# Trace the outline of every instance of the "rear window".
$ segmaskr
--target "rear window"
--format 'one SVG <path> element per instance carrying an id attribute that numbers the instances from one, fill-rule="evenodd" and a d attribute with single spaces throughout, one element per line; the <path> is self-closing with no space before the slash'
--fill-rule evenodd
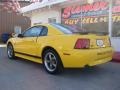
<path id="1" fill-rule="evenodd" d="M 89 34 L 90 33 L 98 35 L 108 35 L 108 33 L 100 31 L 101 32 L 95 31 L 91 31 L 93 30 L 89 31 L 91 30 L 81 29 L 80 26 L 76 26 L 74 25 L 68 26 L 68 25 L 53 23 L 55 24 L 50 24 L 65 34 Z"/>
<path id="2" fill-rule="evenodd" d="M 67 28 L 69 27 L 61 24 L 50 24 L 65 34 L 72 34 L 73 33 L 71 29 L 70 31 L 70 28 Z"/>

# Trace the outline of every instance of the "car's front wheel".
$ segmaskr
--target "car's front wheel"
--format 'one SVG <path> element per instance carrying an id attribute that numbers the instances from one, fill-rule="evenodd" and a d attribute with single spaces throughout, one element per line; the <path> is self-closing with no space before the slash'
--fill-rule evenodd
<path id="1" fill-rule="evenodd" d="M 61 60 L 59 56 L 54 50 L 50 49 L 48 50 L 46 50 L 43 55 L 43 64 L 45 69 L 48 73 L 52 74 L 61 73 L 59 72 L 63 71 L 63 66 Z"/>
<path id="2" fill-rule="evenodd" d="M 7 54 L 9 59 L 14 59 L 15 58 L 14 51 L 13 47 L 11 43 L 10 42 L 7 46 Z"/>

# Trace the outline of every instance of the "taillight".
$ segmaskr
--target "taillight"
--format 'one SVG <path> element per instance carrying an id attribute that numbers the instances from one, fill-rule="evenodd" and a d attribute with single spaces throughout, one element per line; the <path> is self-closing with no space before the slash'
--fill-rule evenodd
<path id="1" fill-rule="evenodd" d="M 75 49 L 86 49 L 90 48 L 90 40 L 88 39 L 78 39 L 75 45 Z"/>

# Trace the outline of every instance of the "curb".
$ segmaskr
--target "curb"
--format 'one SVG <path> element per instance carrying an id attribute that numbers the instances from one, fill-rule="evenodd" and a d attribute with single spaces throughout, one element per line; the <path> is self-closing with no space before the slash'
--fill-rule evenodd
<path id="1" fill-rule="evenodd" d="M 113 56 L 113 60 L 111 61 L 115 62 L 119 62 L 120 64 L 120 52 L 115 52 Z"/>
<path id="2" fill-rule="evenodd" d="M 6 47 L 6 45 L 0 45 L 0 47 Z"/>

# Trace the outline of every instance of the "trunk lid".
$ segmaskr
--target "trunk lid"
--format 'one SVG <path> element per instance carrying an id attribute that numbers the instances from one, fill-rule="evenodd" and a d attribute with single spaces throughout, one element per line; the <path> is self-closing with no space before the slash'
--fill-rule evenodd
<path id="1" fill-rule="evenodd" d="M 90 41 L 90 48 L 93 49 L 98 48 L 102 48 L 111 47 L 111 44 L 110 39 L 108 35 L 99 35 L 93 34 L 90 34 L 86 35 L 77 35 L 77 39 L 81 39 L 79 38 L 83 39 L 81 38 L 85 39 L 89 39 Z"/>

